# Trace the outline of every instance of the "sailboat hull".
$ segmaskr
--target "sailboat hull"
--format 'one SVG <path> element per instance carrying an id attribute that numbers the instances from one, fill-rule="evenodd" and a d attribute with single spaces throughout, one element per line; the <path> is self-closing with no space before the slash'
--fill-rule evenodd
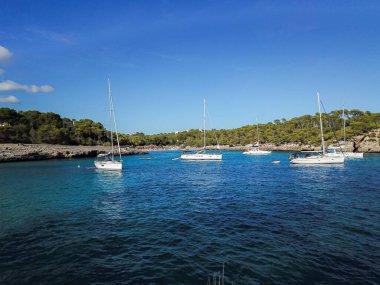
<path id="1" fill-rule="evenodd" d="M 339 157 L 332 157 L 322 156 L 318 156 L 318 157 L 296 158 L 292 159 L 291 162 L 293 164 L 340 164 L 344 163 L 344 158 L 343 156 Z"/>
<path id="2" fill-rule="evenodd" d="M 363 153 L 346 152 L 343 153 L 346 158 L 363 158 Z"/>
<path id="3" fill-rule="evenodd" d="M 218 161 L 222 160 L 222 154 L 214 154 L 200 153 L 197 153 L 193 154 L 182 154 L 180 158 L 181 160 L 198 161 Z"/>
<path id="4" fill-rule="evenodd" d="M 110 170 L 122 170 L 122 162 L 118 161 L 95 161 L 95 166 L 97 169 Z"/>
<path id="5" fill-rule="evenodd" d="M 243 152 L 243 154 L 250 155 L 269 155 L 273 152 L 270 151 L 260 150 L 250 150 Z"/>

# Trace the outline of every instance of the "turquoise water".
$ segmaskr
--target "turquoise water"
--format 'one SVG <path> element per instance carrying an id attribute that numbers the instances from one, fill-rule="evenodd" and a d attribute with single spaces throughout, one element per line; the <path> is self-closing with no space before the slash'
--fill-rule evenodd
<path id="1" fill-rule="evenodd" d="M 104 172 L 92 169 L 93 161 L 88 159 L 9 163 L 0 165 L 0 284 L 207 284 L 207 279 L 220 270 L 225 262 L 225 284 L 332 284 L 380 284 L 380 155 L 370 155 L 361 160 L 349 160 L 342 166 L 290 166 L 286 153 L 275 153 L 270 156 L 255 157 L 243 155 L 239 152 L 225 152 L 223 162 L 188 162 L 171 160 L 180 152 L 155 152 L 148 155 L 153 160 L 138 160 L 139 156 L 124 157 L 124 172 Z M 279 165 L 271 164 L 272 160 L 281 160 Z"/>

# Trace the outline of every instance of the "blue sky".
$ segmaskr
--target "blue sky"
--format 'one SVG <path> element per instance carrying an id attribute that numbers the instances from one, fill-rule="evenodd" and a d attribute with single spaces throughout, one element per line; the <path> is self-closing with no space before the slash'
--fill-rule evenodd
<path id="1" fill-rule="evenodd" d="M 262 122 L 317 112 L 316 91 L 320 91 L 325 107 L 330 110 L 345 107 L 380 112 L 380 1 L 198 1 L 164 0 L 140 1 L 2 0 L 0 4 L 0 82 L 0 106 L 24 110 L 52 111 L 71 118 L 89 118 L 107 124 L 107 75 L 111 78 L 115 108 L 119 129 L 126 133 L 136 132 L 155 133 L 202 127 L 202 99 L 206 98 L 213 128 L 232 128 L 254 123 L 257 118 Z"/>

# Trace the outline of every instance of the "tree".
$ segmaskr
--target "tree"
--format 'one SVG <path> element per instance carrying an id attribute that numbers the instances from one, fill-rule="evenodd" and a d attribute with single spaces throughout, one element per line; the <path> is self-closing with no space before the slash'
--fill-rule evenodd
<path id="1" fill-rule="evenodd" d="M 38 143 L 98 145 L 109 144 L 109 132 L 101 124 L 85 118 L 77 121 L 67 118 L 62 118 L 57 114 L 51 112 L 43 113 L 35 110 L 18 112 L 9 108 L 0 108 L 0 143 Z M 312 115 L 306 115 L 289 119 L 274 120 L 274 123 L 260 124 L 260 143 L 270 142 L 276 144 L 293 143 L 303 143 L 316 145 L 320 144 L 319 113 Z M 198 129 L 193 129 L 177 133 L 166 133 L 151 135 L 146 135 L 140 132 L 130 135 L 120 134 L 120 143 L 126 145 L 141 146 L 153 144 L 162 146 L 172 145 L 203 146 L 203 132 Z M 207 131 L 207 144 L 238 145 L 244 145 L 250 143 L 256 143 L 257 137 L 256 125 L 249 125 L 229 130 L 224 129 Z M 380 113 L 376 113 L 354 109 L 345 111 L 346 117 L 346 131 L 347 139 L 380 127 Z M 336 110 L 322 116 L 327 143 L 335 141 L 334 131 L 340 140 L 343 136 L 343 125 L 342 110 Z"/>
<path id="2" fill-rule="evenodd" d="M 18 113 L 14 110 L 9 108 L 0 108 L 0 124 L 6 125 L 4 124 L 14 125 L 18 123 L 20 117 Z"/>

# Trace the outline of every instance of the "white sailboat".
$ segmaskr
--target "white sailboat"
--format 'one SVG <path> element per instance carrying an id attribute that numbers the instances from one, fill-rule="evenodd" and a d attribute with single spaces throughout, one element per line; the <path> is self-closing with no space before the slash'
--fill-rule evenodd
<path id="1" fill-rule="evenodd" d="M 322 117 L 320 108 L 320 104 L 319 91 L 317 94 L 318 102 L 318 106 L 320 121 L 321 141 L 322 147 L 322 151 L 320 152 L 306 152 L 305 156 L 300 156 L 294 155 L 294 156 L 291 160 L 292 165 L 293 164 L 340 164 L 344 163 L 345 158 L 341 155 L 328 155 L 325 148 L 324 138 L 323 131 Z"/>
<path id="2" fill-rule="evenodd" d="M 198 152 L 193 152 L 185 151 L 180 157 L 181 160 L 198 161 L 221 161 L 222 159 L 222 154 L 220 153 L 207 153 L 206 150 L 206 101 L 204 98 L 204 112 L 203 121 L 204 125 L 203 132 L 203 144 L 204 142 L 203 150 L 197 151 Z"/>
<path id="3" fill-rule="evenodd" d="M 344 143 L 341 147 L 341 149 L 337 149 L 337 153 L 341 153 L 342 154 L 347 158 L 363 158 L 363 153 L 357 152 L 353 152 L 345 151 L 346 145 L 346 136 L 345 125 L 346 127 L 345 119 L 344 106 L 343 108 L 342 114 L 343 118 L 343 127 L 344 139 Z"/>
<path id="4" fill-rule="evenodd" d="M 110 129 L 111 151 L 105 154 L 99 154 L 96 159 L 94 163 L 96 168 L 98 169 L 111 170 L 122 170 L 122 166 L 121 153 L 119 139 L 116 124 L 116 122 L 112 98 L 110 81 L 108 78 L 108 93 L 110 109 L 109 108 L 110 114 L 110 116 L 111 126 L 113 122 L 113 125 L 115 130 L 115 134 L 117 142 L 117 150 L 119 158 L 119 160 L 116 160 L 115 157 L 114 152 L 115 154 L 115 149 L 113 139 L 113 134 L 112 127 Z"/>
<path id="5" fill-rule="evenodd" d="M 250 155 L 268 155 L 272 153 L 271 151 L 261 150 L 259 148 L 259 125 L 257 122 L 257 144 L 254 145 L 253 148 L 250 149 L 244 152 L 243 153 L 243 154 Z"/>

